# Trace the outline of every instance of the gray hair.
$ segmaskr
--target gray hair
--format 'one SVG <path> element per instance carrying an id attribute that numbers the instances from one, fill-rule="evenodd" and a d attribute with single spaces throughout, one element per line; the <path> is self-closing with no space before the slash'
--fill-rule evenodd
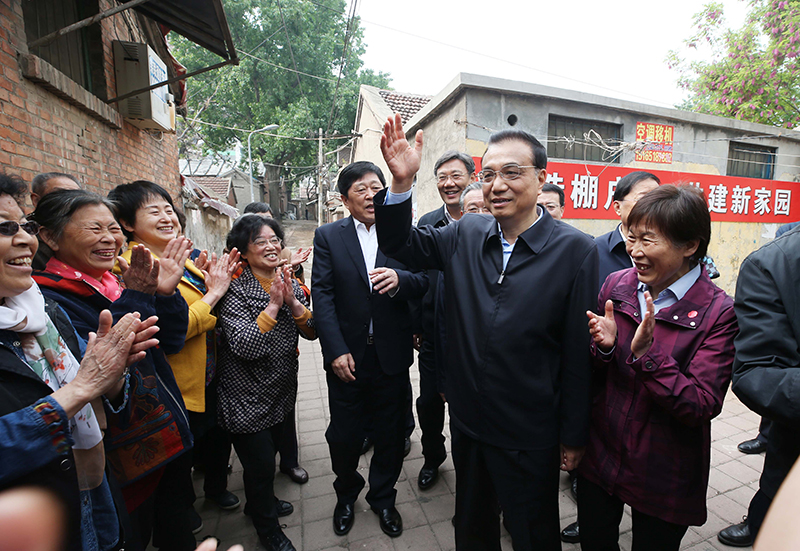
<path id="1" fill-rule="evenodd" d="M 47 173 L 41 173 L 34 177 L 31 184 L 31 191 L 32 193 L 40 196 L 44 190 L 48 181 L 57 178 L 66 178 L 71 180 L 77 184 L 80 188 L 80 183 L 75 176 L 69 174 L 56 172 L 51 172 Z"/>
<path id="2" fill-rule="evenodd" d="M 106 206 L 116 219 L 117 213 L 116 205 L 109 200 L 95 193 L 83 190 L 58 190 L 46 195 L 39 202 L 36 209 L 29 217 L 48 230 L 56 242 L 60 239 L 66 226 L 77 211 L 84 207 L 94 205 L 101 205 Z"/>
<path id="3" fill-rule="evenodd" d="M 466 195 L 471 192 L 478 190 L 482 191 L 482 182 L 473 182 L 466 186 L 459 197 L 459 204 L 462 212 L 464 211 L 464 207 Z"/>

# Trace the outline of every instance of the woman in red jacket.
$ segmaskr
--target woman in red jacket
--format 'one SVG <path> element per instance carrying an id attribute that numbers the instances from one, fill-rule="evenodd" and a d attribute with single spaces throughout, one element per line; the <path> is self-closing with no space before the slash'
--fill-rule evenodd
<path id="1" fill-rule="evenodd" d="M 631 507 L 633 522 L 633 550 L 677 550 L 689 525 L 702 525 L 706 519 L 706 490 L 709 476 L 711 419 L 720 413 L 730 379 L 734 353 L 733 340 L 738 330 L 732 299 L 710 281 L 702 263 L 710 238 L 710 216 L 702 193 L 695 188 L 664 185 L 642 197 L 628 216 L 627 250 L 636 267 L 610 274 L 599 295 L 598 311 L 605 311 L 604 318 L 587 311 L 599 389 L 594 398 L 589 444 L 579 470 L 578 513 L 583 551 L 618 550 L 619 525 L 625 503 Z"/>

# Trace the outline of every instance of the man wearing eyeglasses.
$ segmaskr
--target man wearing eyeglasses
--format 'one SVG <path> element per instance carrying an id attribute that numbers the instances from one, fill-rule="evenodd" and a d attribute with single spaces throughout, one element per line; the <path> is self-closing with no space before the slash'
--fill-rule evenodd
<path id="1" fill-rule="evenodd" d="M 411 267 L 445 271 L 447 400 L 450 406 L 453 463 L 456 469 L 455 539 L 458 550 L 500 550 L 499 503 L 515 549 L 560 550 L 558 502 L 559 468 L 570 471 L 579 464 L 587 440 L 591 376 L 586 311 L 596 309 L 598 257 L 595 243 L 589 236 L 565 224 L 557 224 L 546 211 L 537 206 L 537 197 L 546 180 L 546 149 L 531 135 L 516 129 L 492 134 L 481 164 L 485 205 L 493 216 L 467 216 L 445 228 L 411 227 L 410 191 L 413 178 L 420 165 L 423 132 L 418 131 L 413 148 L 406 140 L 399 116 L 387 120 L 381 142 L 382 154 L 393 175 L 391 189 L 377 194 L 374 200 L 380 250 Z"/>
<path id="2" fill-rule="evenodd" d="M 562 220 L 563 215 L 565 208 L 565 197 L 564 190 L 556 184 L 546 183 L 543 187 L 538 199 L 538 204 L 547 210 L 551 217 L 557 220 Z"/>
<path id="3" fill-rule="evenodd" d="M 374 223 L 373 197 L 386 186 L 381 169 L 366 160 L 347 165 L 339 174 L 337 183 L 343 202 L 352 216 L 322 226 L 315 231 L 311 292 L 313 300 L 315 322 L 323 353 L 329 397 L 330 422 L 325 435 L 330 451 L 337 502 L 333 512 L 333 528 L 336 535 L 345 535 L 352 528 L 355 516 L 355 503 L 366 482 L 358 471 L 360 452 L 367 424 L 371 424 L 374 449 L 369 472 L 369 489 L 365 499 L 379 518 L 380 529 L 391 537 L 401 536 L 403 529 L 402 519 L 395 506 L 395 484 L 402 469 L 406 413 L 408 405 L 409 368 L 413 362 L 411 319 L 408 300 L 421 298 L 428 288 L 425 274 L 409 272 L 403 265 L 379 252 Z"/>
<path id="4" fill-rule="evenodd" d="M 439 477 L 439 467 L 446 458 L 445 439 L 443 435 L 445 407 L 441 396 L 442 390 L 437 383 L 439 378 L 434 335 L 438 334 L 435 321 L 435 308 L 437 292 L 438 270 L 428 270 L 430 285 L 428 291 L 421 301 L 416 314 L 417 322 L 421 331 L 416 340 L 419 347 L 420 394 L 416 401 L 417 413 L 422 434 L 421 438 L 424 461 L 416 481 L 420 490 L 427 491 L 435 485 Z M 474 162 L 469 155 L 452 150 L 443 154 L 434 165 L 435 182 L 444 205 L 420 217 L 419 226 L 443 227 L 461 218 L 460 200 L 463 189 L 477 179 Z"/>

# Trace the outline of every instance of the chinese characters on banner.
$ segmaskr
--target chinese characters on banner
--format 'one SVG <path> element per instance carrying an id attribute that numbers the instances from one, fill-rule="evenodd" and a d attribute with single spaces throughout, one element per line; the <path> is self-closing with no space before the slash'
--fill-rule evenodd
<path id="1" fill-rule="evenodd" d="M 674 127 L 670 125 L 664 125 L 651 123 L 637 122 L 636 127 L 636 142 L 643 141 L 647 142 L 644 149 L 635 153 L 635 161 L 665 164 L 672 164 Z"/>
<path id="2" fill-rule="evenodd" d="M 689 184 L 700 188 L 706 197 L 712 221 L 741 222 L 784 223 L 800 220 L 800 190 L 795 189 L 796 184 L 792 182 L 654 170 L 650 172 L 657 176 L 663 184 Z M 561 186 L 565 192 L 565 219 L 617 219 L 613 206 L 613 195 L 617 182 L 624 176 L 638 169 L 609 166 L 576 164 L 550 161 L 547 166 L 547 182 Z"/>

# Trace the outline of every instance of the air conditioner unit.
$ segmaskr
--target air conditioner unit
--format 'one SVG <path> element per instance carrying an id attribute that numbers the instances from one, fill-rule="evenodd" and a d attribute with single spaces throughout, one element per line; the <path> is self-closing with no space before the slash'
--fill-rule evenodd
<path id="1" fill-rule="evenodd" d="M 147 44 L 121 41 L 114 41 L 113 45 L 117 92 L 118 96 L 167 80 L 167 66 Z M 120 113 L 129 123 L 142 129 L 170 132 L 174 131 L 174 103 L 166 85 L 165 85 L 118 102 Z"/>

